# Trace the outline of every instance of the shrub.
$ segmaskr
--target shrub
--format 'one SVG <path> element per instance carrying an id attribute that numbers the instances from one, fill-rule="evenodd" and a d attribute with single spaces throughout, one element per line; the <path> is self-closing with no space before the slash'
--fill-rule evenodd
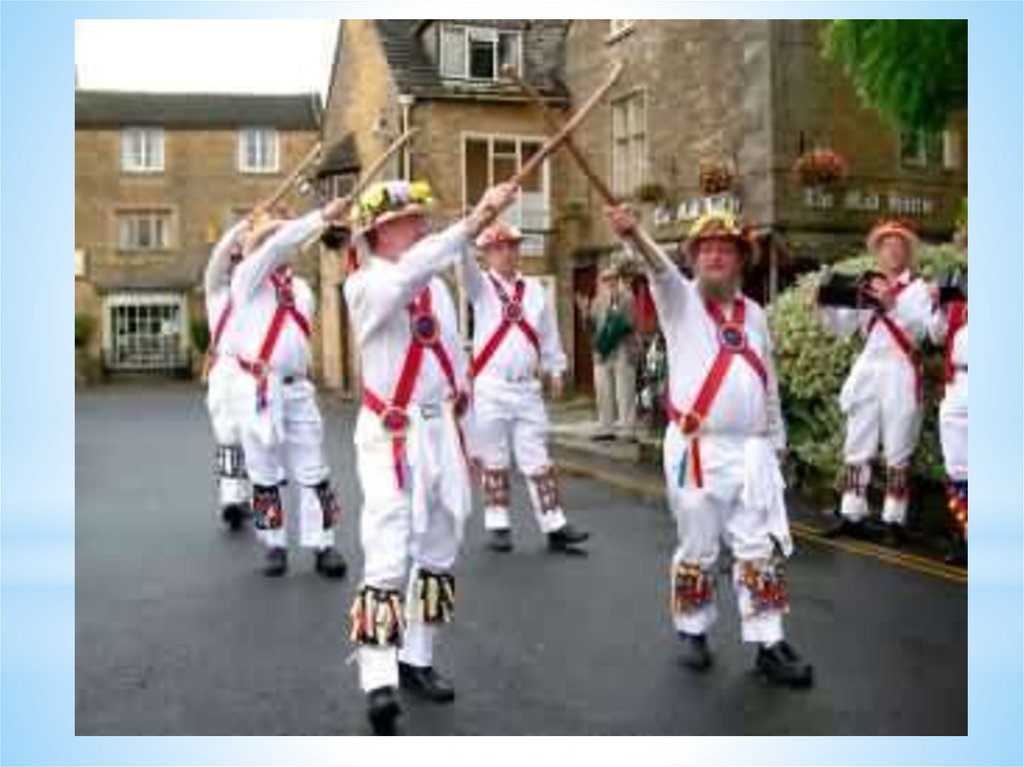
<path id="1" fill-rule="evenodd" d="M 95 328 L 95 322 L 93 316 L 86 314 L 79 313 L 75 315 L 75 349 L 82 349 L 87 346 Z"/>
<path id="2" fill-rule="evenodd" d="M 812 273 L 781 294 L 768 310 L 775 345 L 782 399 L 788 426 L 791 467 L 800 483 L 811 490 L 823 490 L 833 484 L 841 469 L 844 420 L 838 408 L 838 393 L 862 344 L 860 337 L 842 340 L 828 333 L 823 327 L 816 311 L 809 307 L 810 294 L 819 276 Z M 943 475 L 937 428 L 937 411 L 943 388 L 943 362 L 941 349 L 925 347 L 925 417 L 921 443 L 914 462 L 914 474 L 927 481 L 942 481 Z M 962 265 L 962 256 L 950 245 L 922 247 L 917 259 L 917 270 L 927 278 L 936 276 L 956 264 Z M 836 272 L 859 274 L 875 262 L 865 254 L 834 264 Z"/>
<path id="3" fill-rule="evenodd" d="M 203 319 L 196 318 L 192 320 L 190 328 L 193 347 L 200 353 L 206 353 L 210 342 L 210 334 L 207 322 Z"/>

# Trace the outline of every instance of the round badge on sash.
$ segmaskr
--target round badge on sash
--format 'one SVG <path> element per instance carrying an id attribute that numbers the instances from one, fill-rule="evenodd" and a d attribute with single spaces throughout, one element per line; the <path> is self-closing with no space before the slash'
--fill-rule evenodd
<path id="1" fill-rule="evenodd" d="M 409 415 L 403 410 L 393 406 L 389 406 L 381 415 L 381 422 L 383 427 L 386 432 L 392 435 L 399 435 L 403 434 L 408 430 L 409 424 Z"/>
<path id="2" fill-rule="evenodd" d="M 513 324 L 519 323 L 523 317 L 523 310 L 520 303 L 511 301 L 504 304 L 503 313 L 504 319 Z"/>
<path id="3" fill-rule="evenodd" d="M 731 323 L 727 323 L 722 326 L 719 331 L 719 337 L 722 347 L 729 351 L 736 353 L 742 352 L 746 347 L 746 335 L 744 330 L 741 326 Z"/>
<path id="4" fill-rule="evenodd" d="M 439 324 L 435 316 L 430 313 L 423 312 L 416 315 L 412 318 L 411 325 L 411 333 L 415 341 L 422 345 L 433 345 L 440 339 L 440 331 Z"/>

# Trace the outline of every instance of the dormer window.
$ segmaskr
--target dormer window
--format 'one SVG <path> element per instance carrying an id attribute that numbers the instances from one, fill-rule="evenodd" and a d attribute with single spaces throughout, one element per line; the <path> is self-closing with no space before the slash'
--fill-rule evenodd
<path id="1" fill-rule="evenodd" d="M 451 24 L 444 24 L 441 29 L 439 64 L 441 75 L 447 78 L 494 81 L 500 79 L 502 67 L 511 66 L 518 72 L 522 72 L 522 36 L 521 31 Z"/>

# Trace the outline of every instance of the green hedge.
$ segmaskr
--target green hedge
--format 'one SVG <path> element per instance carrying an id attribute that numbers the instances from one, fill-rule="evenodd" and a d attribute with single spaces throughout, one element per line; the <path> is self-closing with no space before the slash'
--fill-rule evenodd
<path id="1" fill-rule="evenodd" d="M 845 340 L 838 339 L 823 328 L 817 311 L 809 305 L 812 290 L 820 274 L 812 273 L 781 294 L 768 310 L 775 345 L 782 397 L 789 433 L 790 469 L 801 486 L 815 493 L 832 487 L 841 469 L 844 422 L 838 407 L 838 393 L 863 342 L 859 335 Z M 942 395 L 943 358 L 941 349 L 926 347 L 925 352 L 925 419 L 921 444 L 914 461 L 914 471 L 918 478 L 931 482 L 942 482 L 943 475 L 937 428 L 938 403 Z M 926 277 L 932 277 L 958 264 L 963 266 L 963 257 L 952 245 L 924 246 L 917 258 L 916 269 Z M 859 274 L 875 262 L 868 254 L 834 264 L 835 271 Z"/>
<path id="2" fill-rule="evenodd" d="M 92 316 L 81 313 L 75 314 L 75 321 L 74 340 L 76 349 L 82 349 L 86 347 L 93 334 L 95 327 L 95 322 Z"/>

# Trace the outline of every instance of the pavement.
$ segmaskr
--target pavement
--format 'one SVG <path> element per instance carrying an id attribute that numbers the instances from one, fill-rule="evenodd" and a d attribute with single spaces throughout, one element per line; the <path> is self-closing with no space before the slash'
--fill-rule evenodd
<path id="1" fill-rule="evenodd" d="M 878 557 L 873 550 L 824 545 L 805 530 L 789 567 L 792 607 L 787 623 L 789 638 L 816 666 L 818 684 L 808 692 L 771 689 L 749 672 L 753 652 L 740 644 L 731 591 L 721 579 L 720 621 L 710 636 L 717 666 L 707 675 L 695 676 L 682 668 L 668 615 L 668 563 L 675 530 L 650 474 L 610 459 L 568 454 L 559 446 L 555 452 L 565 474 L 563 494 L 570 518 L 595 534 L 588 558 L 549 556 L 527 511 L 525 487 L 514 483 L 516 552 L 501 556 L 483 550 L 480 514 L 471 518 L 458 571 L 457 620 L 440 649 L 436 665 L 454 678 L 459 693 L 454 705 L 440 708 L 408 699 L 402 728 L 406 734 L 578 735 L 967 734 L 967 590 L 962 579 Z M 357 522 L 359 499 L 350 438 L 353 406 L 324 397 L 328 457 L 346 514 L 339 542 L 353 572 L 341 583 L 316 577 L 310 557 L 293 549 L 291 573 L 279 581 L 260 577 L 261 552 L 249 533 L 229 534 L 216 521 L 211 440 L 200 388 L 194 384 L 134 384 L 79 390 L 76 401 L 76 735 L 333 735 L 368 734 L 347 636 L 347 609 L 358 578 Z"/>

